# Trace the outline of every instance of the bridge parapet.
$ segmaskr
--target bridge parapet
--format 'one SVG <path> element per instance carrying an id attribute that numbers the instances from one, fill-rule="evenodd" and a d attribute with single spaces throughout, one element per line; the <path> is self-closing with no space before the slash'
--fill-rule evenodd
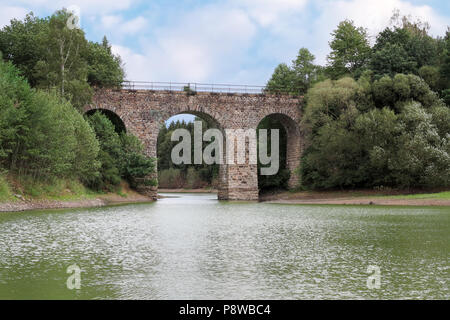
<path id="1" fill-rule="evenodd" d="M 193 94 L 201 92 L 218 93 L 232 93 L 255 94 L 259 94 L 263 95 L 268 94 L 289 94 L 291 88 L 283 87 L 271 87 L 270 90 L 267 86 L 253 85 L 220 84 L 215 84 L 197 83 L 193 82 L 189 83 L 177 82 L 157 82 L 135 81 L 127 81 L 122 82 L 122 89 L 128 90 L 170 91 L 177 91 L 191 93 Z"/>

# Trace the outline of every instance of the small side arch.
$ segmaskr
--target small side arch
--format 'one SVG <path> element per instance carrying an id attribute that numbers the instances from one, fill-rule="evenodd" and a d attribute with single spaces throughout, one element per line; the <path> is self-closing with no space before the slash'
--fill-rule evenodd
<path id="1" fill-rule="evenodd" d="M 292 117 L 287 115 L 283 113 L 271 113 L 264 116 L 260 121 L 258 125 L 264 120 L 268 118 L 276 121 L 282 125 L 285 131 L 286 135 L 286 151 L 285 149 L 286 158 L 285 167 L 290 171 L 290 176 L 288 182 L 288 187 L 291 189 L 297 187 L 299 183 L 299 179 L 296 170 L 299 167 L 302 150 L 302 140 L 299 125 Z"/>
<path id="2" fill-rule="evenodd" d="M 113 124 L 117 133 L 127 132 L 127 130 L 126 126 L 124 122 L 120 117 L 119 115 L 112 111 L 107 109 L 91 109 L 87 111 L 86 110 L 85 115 L 90 116 L 96 113 L 97 112 L 99 112 L 107 117 Z"/>

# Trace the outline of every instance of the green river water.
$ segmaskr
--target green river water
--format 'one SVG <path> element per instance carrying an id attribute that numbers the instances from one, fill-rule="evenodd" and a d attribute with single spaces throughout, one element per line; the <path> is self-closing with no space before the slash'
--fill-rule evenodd
<path id="1" fill-rule="evenodd" d="M 165 198 L 155 203 L 86 209 L 54 210 L 17 213 L 0 213 L 0 299 L 449 299 L 450 251 L 450 208 L 347 206 L 312 206 L 219 202 L 213 194 L 172 194 L 170 198 Z M 80 268 L 80 289 L 68 290 L 67 279 L 73 275 L 66 270 L 74 264 Z M 369 265 L 379 269 L 379 289 L 367 287 Z"/>

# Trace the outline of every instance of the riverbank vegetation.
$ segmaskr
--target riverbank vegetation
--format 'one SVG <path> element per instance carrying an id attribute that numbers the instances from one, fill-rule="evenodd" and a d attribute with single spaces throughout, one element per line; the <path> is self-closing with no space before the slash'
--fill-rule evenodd
<path id="1" fill-rule="evenodd" d="M 278 66 L 268 84 L 268 91 L 275 93 L 283 86 L 290 94 L 304 95 L 303 118 L 299 125 L 305 138 L 306 144 L 298 172 L 301 182 L 300 187 L 305 189 L 394 188 L 400 189 L 450 187 L 450 30 L 442 37 L 433 38 L 428 34 L 429 24 L 413 20 L 409 17 L 401 17 L 397 11 L 391 20 L 391 25 L 378 34 L 375 43 L 371 47 L 367 31 L 348 20 L 341 22 L 332 34 L 328 63 L 325 67 L 314 65 L 314 56 L 305 48 L 301 49 L 297 58 L 290 67 L 284 64 Z"/>
<path id="2" fill-rule="evenodd" d="M 403 190 L 395 190 L 391 189 L 379 190 L 346 190 L 296 191 L 285 191 L 267 192 L 260 196 L 260 201 L 264 202 L 288 204 L 323 205 L 378 205 L 401 206 L 450 206 L 450 192 L 446 191 L 440 192 L 439 189 L 431 189 L 426 193 L 422 190 L 417 189 Z"/>
<path id="3" fill-rule="evenodd" d="M 69 14 L 64 9 L 47 18 L 42 19 L 29 14 L 24 21 L 14 20 L 0 31 L 0 197 L 7 200 L 14 193 L 35 197 L 64 195 L 68 189 L 74 196 L 91 192 L 109 192 L 117 190 L 124 179 L 134 186 L 154 170 L 154 159 L 145 156 L 142 146 L 137 138 L 124 132 L 119 132 L 107 116 L 98 112 L 88 116 L 81 114 L 82 107 L 91 100 L 94 86 L 113 87 L 120 85 L 124 76 L 119 57 L 113 55 L 106 39 L 100 44 L 87 41 L 82 30 L 68 28 L 66 24 Z M 143 179 L 151 185 L 155 182 Z"/>

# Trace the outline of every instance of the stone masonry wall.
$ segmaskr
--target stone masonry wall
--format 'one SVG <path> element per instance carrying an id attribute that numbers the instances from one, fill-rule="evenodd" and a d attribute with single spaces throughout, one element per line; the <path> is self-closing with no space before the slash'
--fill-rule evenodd
<path id="1" fill-rule="evenodd" d="M 85 108 L 86 112 L 93 109 L 104 109 L 109 110 L 117 114 L 125 124 L 127 131 L 137 136 L 143 143 L 148 156 L 157 157 L 157 140 L 159 129 L 170 117 L 182 113 L 189 113 L 213 118 L 221 129 L 256 129 L 260 121 L 267 116 L 272 115 L 279 117 L 285 126 L 288 134 L 287 167 L 293 171 L 299 164 L 302 148 L 302 140 L 298 126 L 301 116 L 299 99 L 288 96 L 215 93 L 206 93 L 200 92 L 194 95 L 189 95 L 185 92 L 163 91 L 142 91 L 102 89 L 95 92 L 92 104 Z M 221 164 L 219 175 L 219 199 L 234 200 L 258 200 L 258 183 L 257 166 L 247 162 L 246 164 Z M 157 188 L 148 188 L 143 192 L 156 198 Z M 297 182 L 296 174 L 292 172 L 289 186 L 294 187 Z"/>

